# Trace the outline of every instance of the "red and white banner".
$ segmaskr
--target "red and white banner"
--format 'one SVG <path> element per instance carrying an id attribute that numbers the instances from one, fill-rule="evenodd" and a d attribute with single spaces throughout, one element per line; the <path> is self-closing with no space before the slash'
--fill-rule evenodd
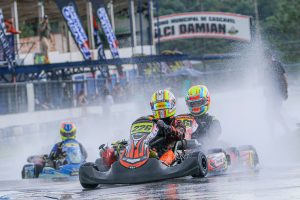
<path id="1" fill-rule="evenodd" d="M 170 40 L 179 39 L 200 37 L 215 38 L 220 38 L 236 40 L 249 42 L 251 39 L 250 16 L 241 15 L 232 13 L 212 12 L 193 12 L 189 13 L 181 13 L 163 16 L 159 16 L 159 24 L 157 18 L 153 22 L 155 34 L 155 41 L 158 42 L 158 36 L 161 42 Z"/>

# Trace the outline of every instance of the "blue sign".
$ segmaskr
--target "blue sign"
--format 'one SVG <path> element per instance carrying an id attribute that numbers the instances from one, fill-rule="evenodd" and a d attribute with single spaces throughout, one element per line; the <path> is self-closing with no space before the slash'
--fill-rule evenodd
<path id="1" fill-rule="evenodd" d="M 82 54 L 85 60 L 90 60 L 91 58 L 91 53 L 88 44 L 88 38 L 86 33 L 85 32 L 81 22 L 78 16 L 76 6 L 74 0 L 67 0 L 69 1 L 63 0 L 56 0 L 56 2 L 62 13 L 62 14 L 66 21 L 74 39 Z"/>
<path id="2" fill-rule="evenodd" d="M 109 19 L 105 8 L 103 0 L 91 0 L 95 12 L 101 23 L 102 28 L 106 36 L 107 40 L 109 44 L 110 50 L 113 58 L 119 58 L 118 46 L 118 42 L 114 33 Z M 123 74 L 123 70 L 121 65 L 118 65 L 117 68 L 119 75 L 122 76 Z"/>
<path id="3" fill-rule="evenodd" d="M 119 58 L 119 55 L 117 41 L 116 37 L 113 31 L 108 17 L 106 12 L 105 8 L 102 7 L 97 10 L 97 15 L 101 22 L 102 27 L 105 34 L 107 38 L 110 48 L 112 55 L 115 58 Z"/>
<path id="4" fill-rule="evenodd" d="M 91 59 L 91 54 L 88 45 L 88 38 L 85 32 L 77 15 L 73 5 L 68 5 L 70 6 L 63 7 L 62 12 L 63 15 L 66 20 L 70 30 L 81 51 L 83 55 L 86 60 Z"/>

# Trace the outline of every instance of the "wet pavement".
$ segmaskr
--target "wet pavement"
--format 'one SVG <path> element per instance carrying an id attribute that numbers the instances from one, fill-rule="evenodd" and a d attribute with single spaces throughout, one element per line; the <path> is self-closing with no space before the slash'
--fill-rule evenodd
<path id="1" fill-rule="evenodd" d="M 32 180 L 0 181 L 0 199 L 91 199 L 180 199 L 203 199 L 208 200 L 223 199 L 230 200 L 241 199 L 245 200 L 258 199 L 300 199 L 300 163 L 297 165 L 283 166 L 275 168 L 270 168 L 266 167 L 261 169 L 259 173 L 247 172 L 233 172 L 218 176 L 214 176 L 201 179 L 189 177 L 168 180 L 161 182 L 133 185 L 99 185 L 98 189 L 90 190 L 86 190 L 82 188 L 77 180 L 58 180 L 54 181 L 46 180 Z"/>

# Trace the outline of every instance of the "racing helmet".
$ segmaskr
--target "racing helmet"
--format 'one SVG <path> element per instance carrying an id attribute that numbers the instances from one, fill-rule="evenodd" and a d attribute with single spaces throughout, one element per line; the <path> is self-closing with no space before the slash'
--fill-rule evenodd
<path id="1" fill-rule="evenodd" d="M 150 104 L 153 115 L 155 119 L 159 119 L 171 117 L 175 115 L 176 111 L 176 101 L 175 97 L 173 93 L 166 89 L 164 90 L 159 90 L 155 92 L 152 96 Z"/>
<path id="2" fill-rule="evenodd" d="M 210 95 L 208 90 L 206 86 L 202 85 L 195 85 L 197 86 L 192 86 L 188 91 L 188 93 L 186 97 L 186 103 L 188 108 L 192 115 L 199 116 L 204 114 L 209 110 L 210 104 Z"/>
<path id="3" fill-rule="evenodd" d="M 67 122 L 62 122 L 61 125 L 60 131 L 61 139 L 64 141 L 68 139 L 75 139 L 76 137 L 76 133 L 77 129 L 74 123 L 69 121 L 65 121 Z"/>

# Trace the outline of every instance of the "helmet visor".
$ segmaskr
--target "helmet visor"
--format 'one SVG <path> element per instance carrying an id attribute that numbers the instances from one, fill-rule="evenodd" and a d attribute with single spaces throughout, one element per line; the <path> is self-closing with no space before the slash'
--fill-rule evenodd
<path id="1" fill-rule="evenodd" d="M 73 137 L 75 135 L 75 131 L 73 132 L 61 132 L 61 136 L 68 138 Z"/>
<path id="2" fill-rule="evenodd" d="M 200 100 L 192 101 L 187 101 L 188 106 L 194 108 L 195 108 L 207 105 L 208 101 L 207 102 L 207 98 L 201 98 Z"/>
<path id="3" fill-rule="evenodd" d="M 167 109 L 171 109 L 172 107 L 171 103 L 169 102 L 157 102 L 159 103 L 154 103 L 152 106 L 152 110 L 157 111 L 158 110 Z"/>

